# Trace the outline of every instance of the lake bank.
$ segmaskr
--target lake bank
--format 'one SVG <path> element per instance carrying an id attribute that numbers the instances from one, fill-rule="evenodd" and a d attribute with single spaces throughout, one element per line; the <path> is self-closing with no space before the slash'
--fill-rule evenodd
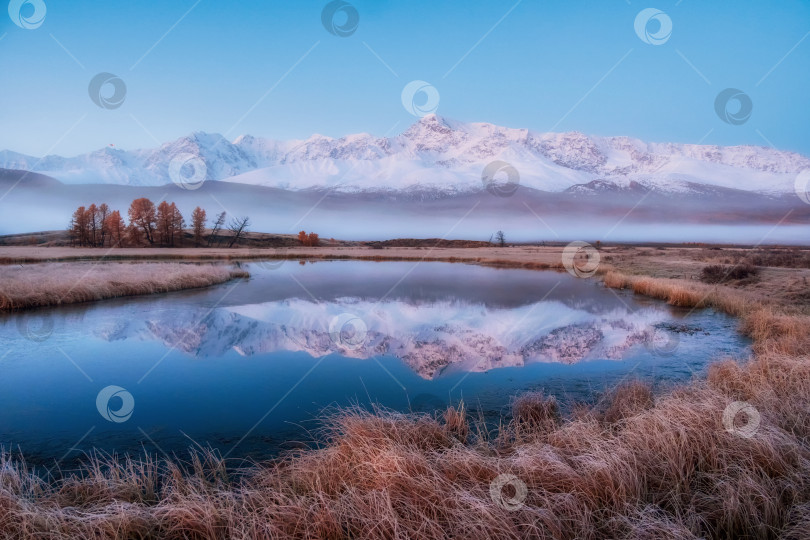
<path id="1" fill-rule="evenodd" d="M 126 296 L 146 295 L 206 287 L 226 282 L 233 279 L 250 277 L 245 271 L 220 265 L 201 265 L 170 263 L 77 263 L 58 262 L 33 265 L 20 265 L 0 267 L 0 311 L 16 311 L 33 308 L 90 302 Z"/>
<path id="2" fill-rule="evenodd" d="M 63 262 L 151 262 L 196 262 L 270 260 L 315 261 L 322 260 L 425 261 L 456 262 L 506 268 L 565 270 L 562 258 L 564 246 L 529 246 L 462 248 L 456 247 L 388 247 L 381 249 L 354 246 L 344 247 L 233 249 L 219 248 L 135 248 L 107 249 L 52 247 L 16 247 L 0 246 L 0 272 L 5 266 Z M 704 267 L 711 264 L 731 266 L 752 259 L 761 269 L 755 280 L 733 281 L 712 285 L 717 291 L 726 291 L 737 298 L 777 305 L 794 313 L 810 314 L 810 248 L 795 248 L 720 246 L 611 245 L 598 249 L 602 259 L 595 272 L 595 279 L 612 271 L 632 276 L 683 280 L 690 287 L 704 287 L 699 278 Z"/>

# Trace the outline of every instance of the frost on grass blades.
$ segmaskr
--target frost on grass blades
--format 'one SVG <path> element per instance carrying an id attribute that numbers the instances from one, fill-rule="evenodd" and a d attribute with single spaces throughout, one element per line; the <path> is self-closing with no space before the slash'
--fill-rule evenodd
<path id="1" fill-rule="evenodd" d="M 801 1 L 720 6 L 718 2 L 362 2 L 355 0 L 251 2 L 236 9 L 217 2 L 113 2 L 99 10 L 75 1 L 7 0 L 7 23 L 0 27 L 0 67 L 8 76 L 0 109 L 0 538 L 42 539 L 398 538 L 584 538 L 806 538 L 810 525 L 810 332 L 810 107 L 802 107 L 810 90 L 810 12 Z"/>

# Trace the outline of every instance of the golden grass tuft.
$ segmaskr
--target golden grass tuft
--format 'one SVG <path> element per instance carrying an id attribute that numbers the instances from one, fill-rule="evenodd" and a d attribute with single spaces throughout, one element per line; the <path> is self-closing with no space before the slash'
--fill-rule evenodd
<path id="1" fill-rule="evenodd" d="M 545 395 L 541 392 L 527 392 L 513 399 L 512 408 L 512 426 L 518 438 L 527 432 L 531 434 L 542 434 L 554 430 L 559 424 L 561 420 L 560 408 L 555 397 Z"/>
<path id="2" fill-rule="evenodd" d="M 740 291 L 721 286 L 711 286 L 693 281 L 681 279 L 656 278 L 645 276 L 632 276 L 613 270 L 608 270 L 603 277 L 604 285 L 611 288 L 624 289 L 630 289 L 639 294 L 666 301 L 669 305 L 691 308 L 711 307 L 735 316 L 740 316 L 750 312 L 760 306 L 760 302 L 753 300 Z"/>
<path id="3" fill-rule="evenodd" d="M 649 385 L 643 382 L 634 380 L 622 384 L 615 389 L 608 398 L 608 405 L 603 414 L 604 421 L 611 423 L 618 422 L 652 408 L 654 405 L 654 396 L 652 390 Z"/>

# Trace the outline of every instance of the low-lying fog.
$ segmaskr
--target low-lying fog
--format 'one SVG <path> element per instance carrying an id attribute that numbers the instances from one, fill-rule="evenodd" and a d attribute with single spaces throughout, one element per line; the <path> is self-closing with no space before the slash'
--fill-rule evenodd
<path id="1" fill-rule="evenodd" d="M 378 240 L 401 237 L 489 240 L 496 231 L 503 230 L 509 242 L 544 241 L 632 241 L 806 244 L 810 238 L 810 206 L 800 202 L 749 195 L 744 198 L 684 199 L 673 200 L 656 194 L 650 197 L 603 195 L 584 197 L 522 189 L 511 197 L 497 197 L 485 191 L 451 196 L 427 197 L 423 194 L 345 194 L 326 191 L 295 192 L 210 181 L 197 190 L 185 190 L 173 185 L 157 187 L 136 187 L 112 185 L 77 185 L 17 186 L 0 201 L 0 234 L 13 234 L 66 228 L 76 206 L 105 202 L 124 216 L 131 201 L 138 197 L 148 197 L 156 203 L 162 200 L 175 201 L 188 221 L 194 207 L 199 205 L 206 209 L 209 220 L 223 210 L 230 216 L 250 216 L 252 231 L 293 234 L 303 229 L 316 232 L 322 237 L 355 240 Z"/>

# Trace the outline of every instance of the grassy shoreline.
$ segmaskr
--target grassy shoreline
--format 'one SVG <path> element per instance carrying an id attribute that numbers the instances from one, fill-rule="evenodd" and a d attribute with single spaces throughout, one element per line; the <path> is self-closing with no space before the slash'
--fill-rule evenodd
<path id="1" fill-rule="evenodd" d="M 6 267 L 0 273 L 0 311 L 16 311 L 40 307 L 82 303 L 121 297 L 162 293 L 210 286 L 223 283 L 233 279 L 249 277 L 247 272 L 222 266 L 169 263 L 105 263 L 92 264 L 70 263 L 50 263 L 43 265 Z"/>
<path id="2" fill-rule="evenodd" d="M 0 265 L 31 264 L 60 262 L 119 261 L 243 261 L 276 259 L 398 261 L 429 261 L 500 264 L 511 267 L 519 263 L 535 269 L 545 269 L 549 267 L 562 267 L 559 258 L 560 248 L 434 248 L 398 247 L 379 250 L 366 247 L 272 248 L 236 248 L 232 249 L 218 248 L 124 248 L 108 250 L 88 248 L 64 248 L 6 247 L 0 246 Z M 536 253 L 542 253 L 542 261 L 536 261 Z"/>
<path id="3" fill-rule="evenodd" d="M 184 474 L 176 463 L 159 462 L 152 458 L 90 459 L 83 475 L 67 474 L 47 482 L 35 476 L 20 458 L 5 453 L 0 459 L 0 536 L 19 538 L 357 538 L 699 538 L 803 538 L 810 529 L 810 328 L 808 309 L 784 285 L 784 275 L 805 279 L 805 269 L 767 269 L 758 282 L 709 285 L 671 275 L 688 275 L 703 262 L 679 260 L 671 254 L 652 254 L 625 261 L 616 256 L 599 270 L 606 287 L 625 288 L 684 307 L 712 307 L 740 318 L 741 331 L 753 339 L 754 357 L 748 362 L 719 361 L 711 366 L 706 380 L 697 380 L 655 397 L 641 384 L 631 382 L 617 389 L 597 407 L 580 410 L 563 419 L 553 399 L 530 393 L 515 400 L 512 420 L 496 434 L 485 433 L 459 406 L 434 417 L 352 409 L 338 412 L 329 418 L 320 450 L 300 450 L 233 476 L 218 455 L 198 451 Z M 519 257 L 497 249 L 501 259 L 484 253 L 465 262 L 554 268 L 560 249 L 521 252 Z M 733 414 L 741 405 L 758 416 L 756 426 L 750 416 Z M 492 490 L 505 480 L 513 486 Z"/>

